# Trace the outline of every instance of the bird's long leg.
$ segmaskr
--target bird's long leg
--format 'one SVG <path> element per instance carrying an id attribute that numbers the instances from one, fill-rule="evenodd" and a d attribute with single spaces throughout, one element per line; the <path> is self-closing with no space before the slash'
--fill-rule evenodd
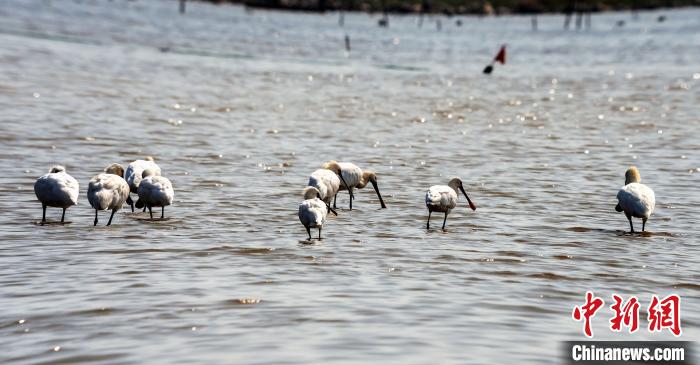
<path id="1" fill-rule="evenodd" d="M 164 206 L 162 206 L 161 217 L 161 219 L 164 219 Z"/>
<path id="2" fill-rule="evenodd" d="M 629 219 L 630 227 L 630 233 L 634 233 L 633 223 L 632 222 L 631 215 L 627 215 L 628 221 Z"/>
<path id="3" fill-rule="evenodd" d="M 446 210 L 445 214 L 442 227 L 443 231 L 445 228 L 446 221 L 448 213 Z"/>
<path id="4" fill-rule="evenodd" d="M 129 194 L 127 197 L 126 203 L 130 205 L 132 213 L 134 213 L 135 209 L 134 208 L 134 202 L 131 198 Z"/>
<path id="5" fill-rule="evenodd" d="M 46 210 L 47 206 L 44 204 L 42 204 L 43 211 L 42 218 L 42 225 L 46 220 L 45 216 L 46 214 Z"/>
<path id="6" fill-rule="evenodd" d="M 311 239 L 310 227 L 306 226 L 304 227 L 306 228 L 309 238 L 308 236 L 308 240 L 312 240 Z"/>
<path id="7" fill-rule="evenodd" d="M 429 209 L 429 214 L 427 224 L 426 230 L 427 228 L 429 231 L 430 223 L 430 219 L 432 211 L 430 210 Z"/>
<path id="8" fill-rule="evenodd" d="M 148 208 L 150 216 L 150 219 L 153 220 L 152 208 L 149 204 Z"/>
<path id="9" fill-rule="evenodd" d="M 110 216 L 109 220 L 107 224 L 107 226 L 110 226 L 112 221 L 112 219 L 115 213 L 115 210 L 112 210 L 112 212 Z"/>
<path id="10" fill-rule="evenodd" d="M 337 209 L 336 203 L 337 199 L 337 192 L 334 197 L 333 204 L 333 208 L 336 209 Z"/>
<path id="11" fill-rule="evenodd" d="M 643 220 L 643 227 L 642 232 L 646 231 L 645 230 L 645 224 L 647 220 L 645 217 Z"/>
<path id="12" fill-rule="evenodd" d="M 63 208 L 62 214 L 61 223 L 64 223 L 65 214 L 66 210 L 66 208 Z"/>
<path id="13" fill-rule="evenodd" d="M 349 188 L 348 190 L 350 194 L 349 207 L 350 210 L 352 210 L 353 195 L 351 190 Z"/>
<path id="14" fill-rule="evenodd" d="M 319 234 L 318 239 L 321 240 L 321 233 L 322 227 L 319 226 L 318 230 Z"/>
<path id="15" fill-rule="evenodd" d="M 142 212 L 145 212 L 147 208 L 145 205 Z"/>
<path id="16" fill-rule="evenodd" d="M 94 226 L 96 226 L 98 222 L 98 211 L 99 210 L 95 209 L 95 215 L 94 222 Z"/>

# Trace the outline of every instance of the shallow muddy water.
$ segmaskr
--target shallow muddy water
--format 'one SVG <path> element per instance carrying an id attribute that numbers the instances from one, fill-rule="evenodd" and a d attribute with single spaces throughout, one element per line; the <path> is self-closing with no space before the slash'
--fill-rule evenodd
<path id="1" fill-rule="evenodd" d="M 529 17 L 463 18 L 462 28 L 443 16 L 441 32 L 432 17 L 418 29 L 416 17 L 391 17 L 389 29 L 376 27 L 377 17 L 346 14 L 345 27 L 338 27 L 338 14 L 315 15 L 243 10 L 239 7 L 188 3 L 188 14 L 179 16 L 175 1 L 6 1 L 0 4 L 0 286 L 0 362 L 7 364 L 89 363 L 206 364 L 394 363 L 399 364 L 558 363 L 561 341 L 583 339 L 582 325 L 570 317 L 588 289 L 610 302 L 610 294 L 638 295 L 645 309 L 651 294 L 682 296 L 683 341 L 700 339 L 700 276 L 697 265 L 700 98 L 700 10 L 641 13 L 635 21 L 628 12 L 592 16 L 592 30 L 562 32 L 562 16 L 539 17 L 539 31 L 531 32 Z M 127 163 L 147 155 L 153 155 L 175 187 L 175 201 L 162 221 L 149 222 L 143 213 L 118 212 L 111 227 L 92 226 L 93 213 L 86 199 L 87 181 L 111 162 Z M 370 187 L 359 191 L 350 212 L 347 193 L 339 195 L 339 216 L 329 218 L 322 241 L 309 246 L 296 212 L 309 174 L 324 160 L 351 161 L 376 173 L 387 208 L 383 210 Z M 79 204 L 66 212 L 70 224 L 38 226 L 42 213 L 32 184 L 54 164 L 62 164 L 81 184 Z M 613 210 L 626 168 L 633 163 L 656 193 L 657 207 L 644 235 L 629 235 L 627 219 Z M 431 230 L 425 231 L 424 191 L 432 184 L 446 184 L 452 176 L 460 176 L 478 209 L 473 213 L 462 199 L 440 231 L 441 215 L 434 215 Z M 608 328 L 608 309 L 594 320 L 595 339 L 620 340 L 674 339 L 669 333 L 649 334 L 644 327 L 634 335 L 612 333 Z M 480 73 L 502 43 L 508 43 L 508 63 L 487 77 Z M 48 219 L 60 220 L 60 209 L 48 209 Z M 351 38 L 351 53 L 344 51 L 344 34 Z"/>

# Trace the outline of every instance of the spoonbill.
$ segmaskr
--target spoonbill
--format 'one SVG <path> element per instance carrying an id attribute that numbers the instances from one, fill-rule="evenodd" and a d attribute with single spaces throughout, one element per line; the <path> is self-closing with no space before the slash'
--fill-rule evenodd
<path id="1" fill-rule="evenodd" d="M 339 190 L 341 179 L 345 184 L 345 181 L 340 172 L 339 166 L 337 170 L 321 169 L 317 169 L 311 174 L 307 185 L 314 187 L 319 191 L 321 200 L 323 200 L 330 209 L 331 199 L 335 197 Z"/>
<path id="2" fill-rule="evenodd" d="M 161 174 L 161 169 L 155 162 L 154 157 L 148 156 L 143 160 L 135 160 L 128 165 L 125 173 L 124 178 L 129 185 L 131 193 L 138 194 L 138 188 L 142 179 L 143 170 L 151 169 L 155 175 L 160 176 Z M 130 196 L 128 196 L 126 201 L 131 207 L 132 212 L 134 212 L 134 203 Z"/>
<path id="3" fill-rule="evenodd" d="M 56 165 L 51 168 L 48 174 L 43 175 L 37 179 L 34 185 L 34 190 L 38 199 L 42 204 L 43 211 L 42 218 L 42 225 L 46 220 L 46 210 L 47 206 L 54 207 L 58 207 L 63 209 L 61 223 L 64 223 L 66 209 L 71 206 L 77 204 L 79 189 L 79 185 L 76 179 L 67 174 L 64 166 Z"/>
<path id="4" fill-rule="evenodd" d="M 462 181 L 458 178 L 454 178 L 446 185 L 433 185 L 426 191 L 425 200 L 429 213 L 427 225 L 428 230 L 430 226 L 430 216 L 433 211 L 445 213 L 442 228 L 444 231 L 447 216 L 450 211 L 457 206 L 458 195 L 457 191 L 458 189 L 463 193 L 466 198 L 470 208 L 475 211 L 476 206 L 470 199 L 463 187 Z"/>
<path id="5" fill-rule="evenodd" d="M 318 228 L 319 235 L 317 239 L 321 240 L 321 232 L 322 228 L 325 223 L 328 212 L 331 212 L 336 215 L 338 214 L 326 203 L 321 198 L 321 193 L 316 187 L 308 186 L 303 191 L 303 195 L 305 200 L 300 203 L 298 210 L 299 219 L 306 229 L 309 236 L 308 240 L 311 240 L 310 228 Z"/>
<path id="6" fill-rule="evenodd" d="M 103 173 L 98 174 L 91 179 L 88 186 L 87 196 L 91 206 L 95 209 L 95 214 L 94 225 L 96 226 L 98 222 L 98 210 L 112 210 L 107 226 L 110 226 L 115 212 L 121 209 L 126 200 L 129 195 L 130 189 L 128 184 L 122 177 L 124 174 L 124 169 L 122 165 L 114 163 L 105 168 Z"/>
<path id="7" fill-rule="evenodd" d="M 386 208 L 386 206 L 379 191 L 377 181 L 377 177 L 375 173 L 371 171 L 363 171 L 355 163 L 331 161 L 324 164 L 323 168 L 331 170 L 337 173 L 342 179 L 344 183 L 340 186 L 340 190 L 348 190 L 350 194 L 350 208 L 352 211 L 352 202 L 354 199 L 354 189 L 361 189 L 365 187 L 368 182 L 372 183 L 374 189 L 380 201 L 381 208 Z M 336 206 L 336 199 L 334 199 L 334 209 Z"/>
<path id="8" fill-rule="evenodd" d="M 617 195 L 618 203 L 614 209 L 618 212 L 624 212 L 630 224 L 630 233 L 634 233 L 634 229 L 632 221 L 632 217 L 641 218 L 643 223 L 642 232 L 644 232 L 646 222 L 653 212 L 655 205 L 655 195 L 652 189 L 645 185 L 640 183 L 641 177 L 637 168 L 633 166 L 625 172 L 625 185 L 619 190 Z"/>
<path id="9" fill-rule="evenodd" d="M 139 200 L 135 203 L 137 208 L 147 207 L 149 211 L 150 217 L 153 220 L 152 207 L 161 207 L 161 219 L 164 219 L 164 207 L 172 204 L 174 196 L 174 191 L 170 180 L 162 176 L 157 175 L 155 170 L 147 169 L 142 174 L 142 179 L 139 184 L 138 191 Z"/>

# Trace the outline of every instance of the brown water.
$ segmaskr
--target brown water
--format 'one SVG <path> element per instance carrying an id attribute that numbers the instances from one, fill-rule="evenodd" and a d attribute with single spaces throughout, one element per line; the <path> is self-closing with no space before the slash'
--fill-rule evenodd
<path id="1" fill-rule="evenodd" d="M 242 8 L 190 3 L 187 16 L 178 16 L 175 1 L 9 1 L 0 4 L 0 326 L 0 362 L 5 364 L 90 363 L 206 364 L 393 363 L 557 363 L 561 340 L 582 339 L 581 325 L 570 317 L 588 289 L 610 302 L 611 293 L 639 296 L 645 309 L 651 295 L 681 294 L 684 340 L 697 340 L 700 336 L 698 251 L 700 86 L 698 10 L 666 11 L 667 22 L 656 23 L 657 13 L 594 15 L 592 30 L 561 32 L 562 17 L 540 17 L 540 32 L 529 31 L 529 18 L 465 19 L 461 29 L 446 17 L 439 32 L 432 17 L 419 29 L 415 17 L 393 17 L 388 30 L 375 27 L 377 17 L 347 15 L 345 28 L 338 27 L 337 14 L 313 15 L 266 12 L 245 13 Z M 152 154 L 175 186 L 176 198 L 164 221 L 148 222 L 146 214 L 120 212 L 111 227 L 91 227 L 93 213 L 85 197 L 88 179 L 111 162 L 125 163 Z M 308 174 L 330 158 L 354 163 L 377 172 L 380 189 L 389 208 L 382 210 L 371 188 L 358 192 L 353 211 L 342 209 L 328 221 L 323 241 L 309 246 L 296 215 Z M 38 226 L 42 210 L 33 193 L 33 181 L 58 162 L 82 184 L 79 205 L 68 210 L 70 224 Z M 633 163 L 656 193 L 657 207 L 644 235 L 627 235 L 627 219 L 613 210 L 626 168 Z M 448 219 L 446 230 L 425 230 L 424 190 L 432 184 L 446 184 L 451 176 L 460 176 L 479 210 L 469 211 L 464 200 Z M 634 335 L 610 333 L 607 307 L 594 321 L 595 339 L 672 339 L 668 333 L 649 335 L 643 308 L 641 330 Z M 502 43 L 509 43 L 508 64 L 487 78 L 479 73 Z M 353 39 L 350 55 L 342 50 L 345 33 Z M 49 209 L 49 220 L 60 220 L 60 210 Z M 348 195 L 341 194 L 338 206 L 347 207 Z M 614 27 L 618 18 L 628 21 L 623 29 Z"/>

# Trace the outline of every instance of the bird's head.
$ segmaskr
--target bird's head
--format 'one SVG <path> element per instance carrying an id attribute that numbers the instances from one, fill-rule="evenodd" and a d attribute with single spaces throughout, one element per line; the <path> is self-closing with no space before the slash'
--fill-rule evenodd
<path id="1" fill-rule="evenodd" d="M 638 170 L 635 166 L 631 166 L 626 172 L 625 175 L 625 185 L 632 183 L 638 183 L 641 181 L 641 177 Z"/>
<path id="2" fill-rule="evenodd" d="M 49 171 L 49 173 L 54 173 L 65 172 L 66 170 L 64 166 L 60 165 L 54 165 Z"/>
<path id="3" fill-rule="evenodd" d="M 330 170 L 340 176 L 341 174 L 341 168 L 338 162 L 334 160 L 332 160 L 322 165 L 322 168 Z"/>
<path id="4" fill-rule="evenodd" d="M 150 169 L 145 169 L 142 174 L 142 178 L 144 178 L 144 179 L 149 176 L 154 176 L 156 175 L 154 170 Z"/>
<path id="5" fill-rule="evenodd" d="M 320 191 L 316 188 L 311 186 L 307 186 L 303 191 L 303 195 L 305 200 L 317 198 L 321 199 L 320 198 Z"/>
<path id="6" fill-rule="evenodd" d="M 467 200 L 470 208 L 473 210 L 477 210 L 475 205 L 471 200 L 463 187 L 463 184 L 460 178 L 452 178 L 448 184 L 448 186 L 452 188 L 456 192 L 461 191 Z"/>
<path id="7" fill-rule="evenodd" d="M 117 163 L 113 163 L 109 165 L 103 171 L 108 174 L 113 174 L 122 177 L 124 176 L 124 170 L 123 166 Z"/>
<path id="8" fill-rule="evenodd" d="M 371 183 L 378 197 L 382 208 L 387 208 L 380 193 L 378 186 L 376 173 L 369 171 L 363 171 L 361 179 L 356 188 L 364 188 L 367 183 Z"/>

